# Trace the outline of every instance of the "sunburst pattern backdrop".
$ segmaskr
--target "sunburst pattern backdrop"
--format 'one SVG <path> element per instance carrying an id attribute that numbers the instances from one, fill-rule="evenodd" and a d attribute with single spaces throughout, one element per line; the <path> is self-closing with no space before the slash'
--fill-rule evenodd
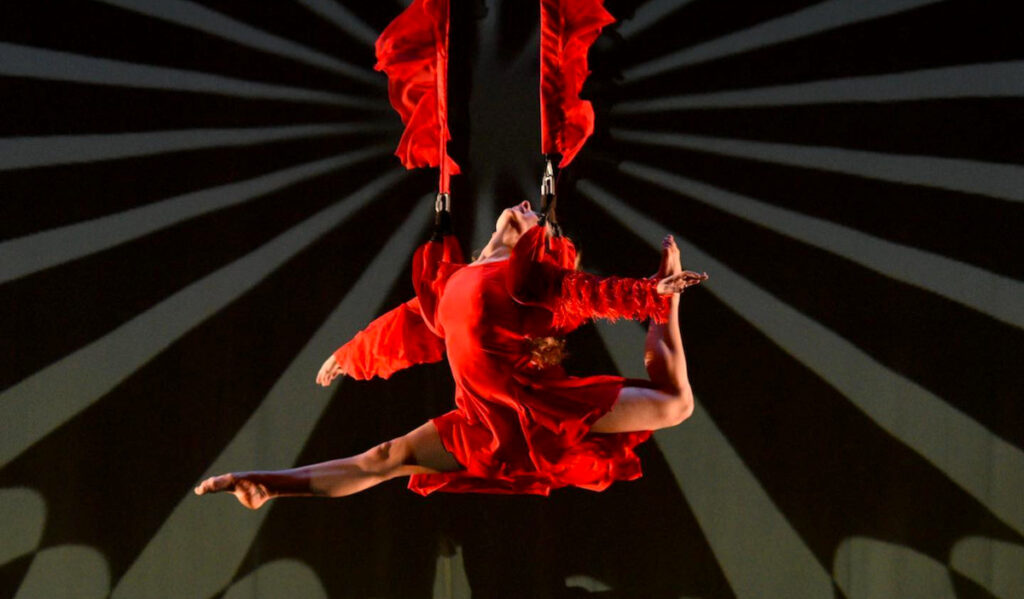
<path id="1" fill-rule="evenodd" d="M 378 313 L 410 296 L 408 259 L 431 223 L 433 173 L 405 173 L 391 154 L 401 133 L 371 51 L 376 34 L 405 6 L 401 1 L 8 0 L 0 4 L 0 361 L 0 595 L 14 597 L 678 597 L 1024 597 L 1024 209 L 1024 45 L 1013 1 L 855 0 L 744 2 L 717 0 L 607 1 L 619 21 L 593 48 L 587 95 L 598 110 L 598 132 L 561 181 L 560 220 L 581 249 L 586 270 L 640 276 L 654 271 L 663 234 L 677 235 L 687 267 L 710 272 L 711 281 L 682 298 L 682 321 L 698 408 L 693 418 L 642 447 L 646 477 L 599 494 L 566 489 L 550 497 L 414 496 L 398 480 L 345 500 L 282 500 L 250 513 L 228 497 L 195 498 L 190 488 L 205 475 L 233 469 L 285 467 L 357 453 L 449 409 L 452 390 L 444 364 L 413 369 L 387 380 L 316 388 L 313 375 L 325 357 Z M 451 62 L 452 150 L 466 172 L 453 182 L 455 225 L 468 250 L 486 241 L 499 207 L 536 196 L 540 176 L 536 5 L 516 0 L 454 1 Z M 570 371 L 643 375 L 639 324 L 587 325 L 570 338 Z"/>

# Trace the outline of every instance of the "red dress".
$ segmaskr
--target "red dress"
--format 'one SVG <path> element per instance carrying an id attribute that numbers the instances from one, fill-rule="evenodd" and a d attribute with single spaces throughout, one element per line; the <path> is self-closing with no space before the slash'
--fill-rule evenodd
<path id="1" fill-rule="evenodd" d="M 355 378 L 387 377 L 395 371 L 414 364 L 439 361 L 446 352 L 456 386 L 454 410 L 433 420 L 445 447 L 465 469 L 456 472 L 411 476 L 409 489 L 425 495 L 434 491 L 547 494 L 554 488 L 570 485 L 601 491 L 615 481 L 639 478 L 642 467 L 632 448 L 649 438 L 650 431 L 610 434 L 590 433 L 593 422 L 610 410 L 623 386 L 647 384 L 614 376 L 571 377 L 559 366 L 541 367 L 532 361 L 532 339 L 563 335 L 591 318 L 665 318 L 670 298 L 658 295 L 654 279 L 601 278 L 571 269 L 576 253 L 569 240 L 549 238 L 542 227 L 535 227 L 522 236 L 508 260 L 472 265 L 461 264 L 457 242 L 451 237 L 425 244 L 416 253 L 412 267 L 417 297 L 378 318 L 334 354 L 344 373 Z"/>

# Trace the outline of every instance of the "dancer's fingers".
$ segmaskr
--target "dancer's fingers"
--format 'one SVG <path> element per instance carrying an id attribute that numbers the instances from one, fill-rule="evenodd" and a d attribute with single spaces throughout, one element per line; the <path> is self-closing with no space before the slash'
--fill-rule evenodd
<path id="1" fill-rule="evenodd" d="M 335 375 L 336 377 L 335 370 L 341 369 L 332 353 L 332 355 L 327 358 L 320 368 L 317 375 L 316 380 L 317 383 L 324 387 L 328 386 Z"/>
<path id="2" fill-rule="evenodd" d="M 213 493 L 233 490 L 235 481 L 233 474 L 226 474 L 207 478 L 201 484 L 195 488 L 195 494 L 200 495 L 208 493 Z"/>
<path id="3" fill-rule="evenodd" d="M 700 274 L 690 271 L 684 271 L 670 275 L 659 280 L 657 290 L 659 294 L 666 295 L 676 293 L 680 293 L 689 287 L 699 284 L 708 278 L 706 273 Z"/>

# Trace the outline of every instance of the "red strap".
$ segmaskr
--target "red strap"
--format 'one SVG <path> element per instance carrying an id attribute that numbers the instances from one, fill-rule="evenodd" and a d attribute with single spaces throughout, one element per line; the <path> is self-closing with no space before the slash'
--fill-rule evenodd
<path id="1" fill-rule="evenodd" d="M 559 167 L 563 168 L 571 162 L 594 130 L 594 112 L 590 102 L 579 99 L 579 94 L 588 75 L 587 52 L 599 35 L 602 28 L 614 22 L 615 18 L 603 8 L 603 0 L 540 0 L 541 28 L 540 46 L 541 66 L 540 88 L 541 106 L 542 154 L 562 154 Z"/>
<path id="2" fill-rule="evenodd" d="M 447 122 L 447 74 L 449 15 L 449 0 L 416 0 L 388 25 L 376 42 L 377 70 L 385 72 L 389 80 L 389 99 L 406 127 L 395 153 L 407 169 L 427 166 L 440 168 L 439 192 L 449 193 L 449 176 L 460 173 L 459 167 L 447 154 L 446 145 L 450 138 Z"/>

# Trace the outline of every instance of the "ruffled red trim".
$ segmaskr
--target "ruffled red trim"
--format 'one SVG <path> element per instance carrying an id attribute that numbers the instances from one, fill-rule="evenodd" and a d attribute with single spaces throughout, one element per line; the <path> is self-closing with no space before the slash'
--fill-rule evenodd
<path id="1" fill-rule="evenodd" d="M 602 6 L 602 0 L 541 0 L 541 83 L 540 87 L 541 105 L 542 152 L 546 154 L 559 153 L 563 156 L 559 167 L 565 167 L 572 161 L 594 130 L 594 112 L 591 103 L 580 99 L 579 95 L 589 73 L 587 59 L 588 50 L 600 34 L 602 28 L 616 21 Z"/>
<path id="2" fill-rule="evenodd" d="M 660 323 L 666 322 L 670 305 L 670 296 L 659 294 L 656 289 L 657 281 L 653 279 L 640 279 L 613 277 L 602 278 L 580 271 L 573 271 L 565 274 L 562 279 L 560 299 L 555 308 L 554 326 L 560 329 L 576 326 L 589 319 L 600 318 L 614 321 L 622 318 L 637 320 L 651 318 Z"/>
<path id="3" fill-rule="evenodd" d="M 553 313 L 552 330 L 559 334 L 569 332 L 588 320 L 598 318 L 613 320 L 624 318 L 636 320 L 651 318 L 660 323 L 667 321 L 671 297 L 657 294 L 657 280 L 616 277 L 603 278 L 573 269 L 577 250 L 567 238 L 550 236 L 543 226 L 535 226 L 523 234 L 512 251 L 506 284 L 510 295 L 519 303 L 548 309 Z"/>

